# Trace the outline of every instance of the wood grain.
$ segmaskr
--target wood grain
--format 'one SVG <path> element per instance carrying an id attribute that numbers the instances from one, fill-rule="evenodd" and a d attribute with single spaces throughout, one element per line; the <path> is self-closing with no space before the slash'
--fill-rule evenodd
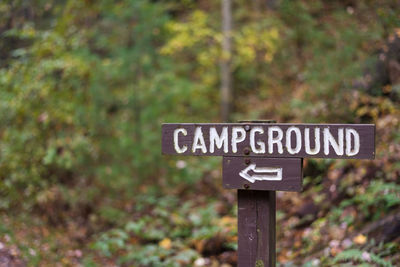
<path id="1" fill-rule="evenodd" d="M 271 267 L 275 267 L 276 261 L 276 196 L 274 191 L 238 190 L 238 267 L 254 267 L 258 266 Z"/>

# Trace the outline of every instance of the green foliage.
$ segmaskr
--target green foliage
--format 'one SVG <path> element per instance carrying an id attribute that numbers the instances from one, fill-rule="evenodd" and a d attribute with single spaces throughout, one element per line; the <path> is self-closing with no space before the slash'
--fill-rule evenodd
<path id="1" fill-rule="evenodd" d="M 283 19 L 287 26 L 284 47 L 285 54 L 277 55 L 278 60 L 286 60 L 291 64 L 287 66 L 291 72 L 299 73 L 298 81 L 301 87 L 298 94 L 290 102 L 291 112 L 295 111 L 298 117 L 308 121 L 349 121 L 351 111 L 345 103 L 344 93 L 351 88 L 355 77 L 359 76 L 362 72 L 362 63 L 366 58 L 366 52 L 372 52 L 365 48 L 365 42 L 375 42 L 379 39 L 381 30 L 377 24 L 368 24 L 368 31 L 359 30 L 360 22 L 357 17 L 351 15 L 340 5 L 335 6 L 327 19 L 328 23 L 321 22 L 318 15 L 326 8 L 322 1 L 313 1 L 308 3 L 304 1 L 283 1 L 280 7 Z"/>
<path id="2" fill-rule="evenodd" d="M 160 169 L 168 167 L 160 159 L 160 122 L 179 120 L 190 110 L 194 113 L 205 108 L 196 103 L 206 103 L 201 96 L 194 92 L 191 81 L 177 77 L 172 70 L 174 66 L 169 59 L 158 56 L 157 47 L 165 38 L 164 26 L 169 19 L 162 4 L 154 4 L 142 1 L 123 1 L 115 5 L 107 1 L 96 4 L 96 10 L 92 4 L 70 1 L 65 4 L 66 12 L 60 12 L 61 5 L 54 4 L 51 9 L 58 16 L 46 29 L 27 22 L 22 28 L 12 28 L 2 34 L 8 37 L 30 41 L 32 45 L 9 52 L 15 54 L 18 60 L 10 61 L 9 66 L 0 70 L 0 85 L 2 89 L 0 95 L 1 129 L 1 149 L 0 167 L 2 198 L 2 208 L 17 204 L 21 191 L 25 198 L 34 199 L 60 181 L 102 185 L 120 194 L 125 188 L 139 185 L 143 181 L 160 173 Z M 76 27 L 81 21 L 81 16 L 91 18 L 102 17 L 102 21 L 95 24 Z M 28 208 L 36 201 L 25 201 L 24 205 Z M 195 96 L 198 101 L 189 101 Z"/>
<path id="3" fill-rule="evenodd" d="M 400 185 L 393 183 L 386 183 L 380 180 L 376 180 L 371 182 L 364 192 L 364 189 L 359 189 L 363 191 L 356 195 L 352 198 L 344 201 L 340 204 L 342 208 L 352 205 L 356 205 L 366 216 L 375 214 L 375 217 L 379 217 L 379 213 L 372 212 L 370 211 L 371 207 L 375 207 L 376 210 L 382 212 L 388 212 L 392 207 L 400 204 Z"/>
<path id="4" fill-rule="evenodd" d="M 113 229 L 100 235 L 93 244 L 93 248 L 108 257 L 117 254 L 121 254 L 120 263 L 136 263 L 145 266 L 182 266 L 178 264 L 189 265 L 200 256 L 195 250 L 186 248 L 194 244 L 221 235 L 228 239 L 236 235 L 236 231 L 232 227 L 230 220 L 224 219 L 219 220 L 218 214 L 215 211 L 215 205 L 210 204 L 206 207 L 193 209 L 194 202 L 188 202 L 179 207 L 176 206 L 178 199 L 171 197 L 166 197 L 158 200 L 161 204 L 152 211 L 150 215 L 143 216 L 133 221 L 129 221 L 123 228 Z M 139 240 L 146 245 L 137 244 Z M 177 207 L 172 210 L 171 207 Z"/>
<path id="5" fill-rule="evenodd" d="M 357 262 L 366 266 L 374 266 L 371 264 L 367 264 L 369 263 L 373 263 L 378 265 L 379 266 L 391 267 L 393 266 L 390 262 L 386 261 L 377 255 L 376 254 L 356 249 L 350 249 L 344 251 L 340 253 L 333 259 L 333 264 L 337 264 L 341 262 Z"/>

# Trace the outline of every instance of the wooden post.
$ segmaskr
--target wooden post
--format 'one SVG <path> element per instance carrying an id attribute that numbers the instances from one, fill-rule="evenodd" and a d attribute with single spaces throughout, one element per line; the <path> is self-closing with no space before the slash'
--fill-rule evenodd
<path id="1" fill-rule="evenodd" d="M 276 267 L 276 196 L 275 191 L 243 190 L 238 190 L 238 267 Z"/>

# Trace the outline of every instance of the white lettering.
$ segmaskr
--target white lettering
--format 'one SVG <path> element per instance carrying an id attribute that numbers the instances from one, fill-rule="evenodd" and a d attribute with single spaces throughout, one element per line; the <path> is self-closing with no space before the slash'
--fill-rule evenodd
<path id="1" fill-rule="evenodd" d="M 224 149 L 224 153 L 228 153 L 228 127 L 223 127 L 220 135 L 219 136 L 215 127 L 210 127 L 210 150 L 209 148 L 210 153 L 214 153 L 214 146 L 215 146 L 219 149 L 223 148 L 222 147 L 223 145 Z"/>
<path id="2" fill-rule="evenodd" d="M 299 128 L 292 126 L 293 127 L 289 127 L 286 132 L 286 145 L 287 151 L 291 154 L 298 154 L 301 149 L 302 144 L 301 137 L 301 133 Z M 294 132 L 296 136 L 296 146 L 294 149 L 292 148 L 291 135 L 292 132 Z"/>
<path id="3" fill-rule="evenodd" d="M 256 124 L 245 130 L 245 126 L 217 125 L 209 125 L 211 126 L 198 125 L 194 127 L 193 137 L 188 137 L 189 132 L 184 125 L 177 127 L 182 127 L 173 129 L 173 150 L 178 154 L 185 154 L 189 152 L 197 154 L 208 154 L 222 153 L 225 155 L 230 153 L 237 154 L 239 149 L 244 148 L 244 144 L 248 145 L 253 153 L 259 155 L 267 154 L 274 155 L 282 154 L 289 155 L 300 155 L 311 156 L 320 155 L 338 157 L 353 157 L 359 154 L 361 150 L 361 137 L 358 131 L 350 125 L 346 126 L 324 125 L 300 125 L 296 124 L 286 126 L 284 131 L 281 126 L 273 125 L 258 125 Z"/>
<path id="4" fill-rule="evenodd" d="M 185 152 L 187 150 L 187 146 L 185 145 L 181 147 L 179 147 L 178 141 L 179 133 L 182 133 L 185 137 L 187 134 L 187 130 L 183 128 L 179 128 L 174 130 L 174 147 L 176 152 L 180 154 Z"/>
<path id="5" fill-rule="evenodd" d="M 336 141 L 330 132 L 329 128 L 325 128 L 324 131 L 324 154 L 327 155 L 329 154 L 329 145 L 331 145 L 337 155 L 343 155 L 344 151 L 344 132 L 343 128 L 339 128 L 338 131 L 338 142 L 336 142 Z"/>
<path id="6" fill-rule="evenodd" d="M 246 137 L 246 132 L 243 127 L 237 127 L 237 126 L 232 128 L 232 141 L 231 139 L 232 151 L 233 153 L 237 153 L 237 144 L 244 141 Z M 240 131 L 241 135 L 239 137 L 238 134 Z"/>
<path id="7" fill-rule="evenodd" d="M 282 137 L 283 139 L 283 132 L 280 127 L 276 126 L 273 126 L 268 128 L 268 151 L 271 155 L 273 152 L 273 145 L 276 144 L 277 144 L 278 149 L 278 153 L 282 154 L 283 152 Z M 276 132 L 278 133 L 277 137 L 273 137 L 275 131 Z"/>
<path id="8" fill-rule="evenodd" d="M 263 128 L 261 127 L 253 127 L 250 132 L 250 146 L 253 152 L 257 154 L 260 154 L 265 153 L 265 144 L 263 141 L 259 141 L 255 142 L 255 134 L 258 133 L 263 134 L 264 132 Z M 256 148 L 255 143 L 256 145 L 256 142 L 259 147 L 260 148 Z"/>
<path id="9" fill-rule="evenodd" d="M 305 139 L 304 137 L 305 143 L 305 150 L 307 154 L 311 155 L 315 155 L 319 153 L 320 151 L 320 128 L 315 128 L 314 131 L 315 142 L 315 146 L 312 150 L 311 148 L 310 139 L 310 128 L 305 128 Z"/>
<path id="10" fill-rule="evenodd" d="M 360 138 L 358 133 L 355 129 L 351 129 L 350 127 L 350 129 L 346 129 L 346 155 L 349 156 L 353 156 L 359 153 L 360 147 Z M 351 146 L 352 140 L 352 135 L 354 138 L 354 147 L 353 150 Z"/>
<path id="11" fill-rule="evenodd" d="M 195 153 L 197 149 L 201 149 L 202 153 L 207 153 L 207 149 L 205 143 L 202 130 L 201 131 L 201 127 L 196 127 L 194 136 L 192 148 L 192 152 Z"/>

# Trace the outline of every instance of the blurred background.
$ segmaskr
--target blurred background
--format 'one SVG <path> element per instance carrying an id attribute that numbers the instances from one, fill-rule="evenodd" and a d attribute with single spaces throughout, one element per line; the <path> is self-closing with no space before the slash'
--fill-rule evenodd
<path id="1" fill-rule="evenodd" d="M 331 123 L 376 123 L 376 160 L 304 160 L 303 193 L 277 193 L 277 266 L 400 266 L 400 3 L 396 0 L 128 0 L 1 0 L 0 8 L 0 266 L 202 266 L 223 267 L 236 266 L 237 232 L 236 191 L 222 189 L 221 159 L 210 157 L 177 157 L 161 155 L 161 124 L 167 122 L 219 122 L 261 119 L 272 119 L 278 122 Z"/>

